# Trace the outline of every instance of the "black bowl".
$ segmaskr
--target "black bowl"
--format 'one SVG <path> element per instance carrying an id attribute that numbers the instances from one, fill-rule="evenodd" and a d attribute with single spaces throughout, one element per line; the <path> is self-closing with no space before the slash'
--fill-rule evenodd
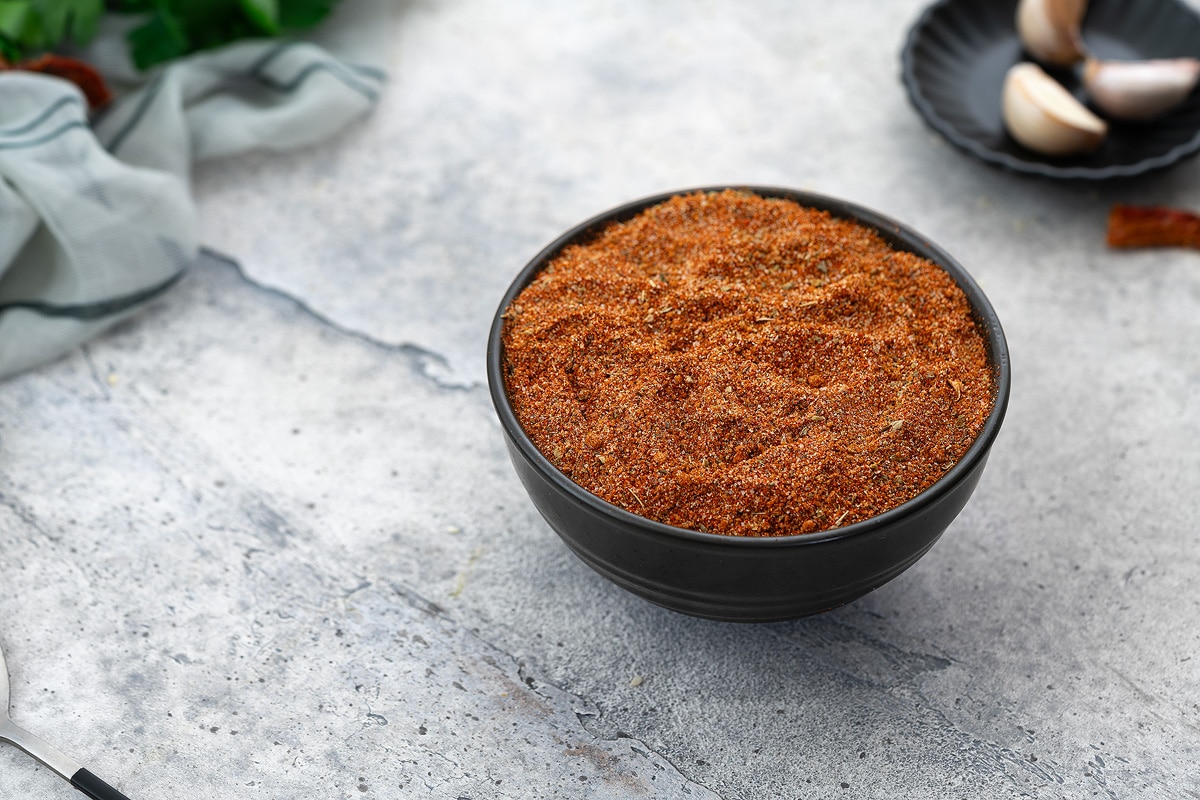
<path id="1" fill-rule="evenodd" d="M 986 162 L 1014 172 L 1059 179 L 1096 180 L 1130 177 L 1166 168 L 1200 151 L 1200 90 L 1194 91 L 1182 105 L 1162 117 L 1146 122 L 1111 122 L 1109 134 L 1099 150 L 1076 157 L 1049 157 L 1024 148 L 1006 132 L 1000 107 L 1005 72 L 1016 62 L 1033 59 L 1024 53 L 1014 26 L 1018 0 L 940 0 L 930 5 L 911 27 L 901 55 L 903 82 L 913 105 L 929 125 L 962 150 Z M 1091 52 L 1101 58 L 1132 60 L 1200 56 L 1200 15 L 1179 0 L 1090 0 L 1081 33 Z M 1077 77 L 1071 70 L 1051 69 L 1051 74 L 1082 100 L 1087 101 Z"/>
<path id="2" fill-rule="evenodd" d="M 966 271 L 943 250 L 904 226 L 877 213 L 840 200 L 788 189 L 747 186 L 697 188 L 686 192 L 737 188 L 768 197 L 786 198 L 875 229 L 892 247 L 919 255 L 942 267 L 963 290 L 986 341 L 995 377 L 995 403 L 982 431 L 963 457 L 940 480 L 909 502 L 869 519 L 834 530 L 769 538 L 751 538 L 698 532 L 651 521 L 604 501 L 573 482 L 538 451 L 518 422 L 508 398 L 502 375 L 502 314 L 542 268 L 567 245 L 584 240 L 609 223 L 627 219 L 684 191 L 654 196 L 612 209 L 571 229 L 540 252 L 519 274 L 501 301 L 490 332 L 487 355 L 488 383 L 516 472 L 538 510 L 571 550 L 593 569 L 620 586 L 652 602 L 683 613 L 717 620 L 750 622 L 789 619 L 826 611 L 851 601 L 886 583 L 912 565 L 932 546 L 964 506 L 976 486 L 1004 416 L 1011 386 L 1008 352 L 1001 326 L 987 298 Z"/>

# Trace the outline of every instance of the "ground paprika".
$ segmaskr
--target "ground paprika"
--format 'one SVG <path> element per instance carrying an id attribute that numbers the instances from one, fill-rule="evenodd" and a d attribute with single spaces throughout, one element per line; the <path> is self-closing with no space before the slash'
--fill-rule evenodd
<path id="1" fill-rule="evenodd" d="M 788 535 L 834 528 L 866 519 L 909 500 L 934 483 L 966 452 L 992 409 L 995 390 L 985 344 L 962 291 L 943 269 L 915 255 L 895 250 L 869 228 L 787 200 L 730 190 L 679 195 L 565 249 L 547 265 L 506 310 L 503 340 L 505 385 L 517 418 L 538 449 L 558 468 L 586 490 L 641 516 L 697 531 L 744 536 Z"/>

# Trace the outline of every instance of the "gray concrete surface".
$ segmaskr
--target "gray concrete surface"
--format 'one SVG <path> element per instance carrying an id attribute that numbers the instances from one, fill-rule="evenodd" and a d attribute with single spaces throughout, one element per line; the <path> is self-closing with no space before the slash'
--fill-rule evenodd
<path id="1" fill-rule="evenodd" d="M 59 362 L 0 385 L 0 634 L 13 674 L 13 716 L 138 799 L 159 797 L 252 798 L 1191 798 L 1200 797 L 1200 253 L 1176 251 L 1113 253 L 1103 247 L 1106 210 L 1114 200 L 1200 207 L 1200 160 L 1144 180 L 1095 187 L 1036 181 L 974 163 L 932 134 L 909 106 L 898 80 L 898 49 L 923 2 L 571 2 L 431 0 L 397 4 L 387 40 L 392 84 L 375 117 L 337 140 L 301 153 L 215 164 L 195 177 L 210 253 L 177 288 L 138 317 Z M 510 469 L 483 380 L 484 335 L 500 294 L 527 258 L 566 227 L 612 205 L 658 191 L 723 182 L 781 184 L 843 197 L 907 221 L 956 255 L 986 289 L 1007 329 L 1015 375 L 1009 416 L 975 497 L 936 547 L 905 575 L 848 607 L 811 619 L 768 625 L 713 624 L 658 609 L 610 585 L 574 559 L 531 507 Z M 11 748 L 0 749 L 0 798 L 70 798 L 71 788 Z"/>

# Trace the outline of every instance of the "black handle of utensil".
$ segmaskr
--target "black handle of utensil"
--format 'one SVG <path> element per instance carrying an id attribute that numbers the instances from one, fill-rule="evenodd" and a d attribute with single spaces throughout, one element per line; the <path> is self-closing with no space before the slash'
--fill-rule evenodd
<path id="1" fill-rule="evenodd" d="M 130 800 L 126 796 L 110 786 L 85 768 L 80 768 L 70 779 L 70 783 L 78 790 L 93 800 Z"/>

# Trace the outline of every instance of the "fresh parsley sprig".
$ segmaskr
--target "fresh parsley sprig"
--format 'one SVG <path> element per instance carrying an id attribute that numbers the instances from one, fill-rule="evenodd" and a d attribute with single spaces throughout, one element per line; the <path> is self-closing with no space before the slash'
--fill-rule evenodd
<path id="1" fill-rule="evenodd" d="M 280 35 L 313 27 L 330 13 L 339 0 L 0 0 L 0 57 L 13 62 L 69 44 L 84 45 L 94 36 L 101 15 L 107 12 L 133 14 L 143 18 L 128 34 L 131 56 L 136 66 L 142 70 L 189 53 L 222 45 L 241 38 Z"/>

